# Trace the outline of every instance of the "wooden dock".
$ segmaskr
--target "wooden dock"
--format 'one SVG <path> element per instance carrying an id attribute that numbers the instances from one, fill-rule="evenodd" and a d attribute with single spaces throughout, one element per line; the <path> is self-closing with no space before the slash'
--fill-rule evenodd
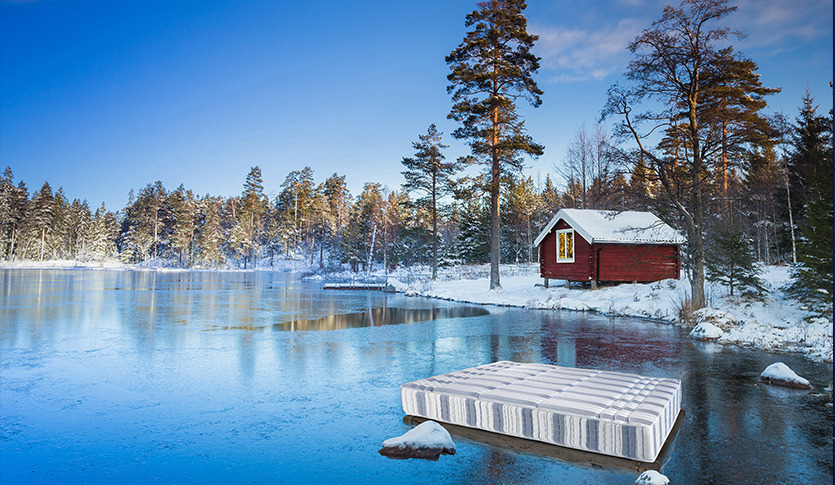
<path id="1" fill-rule="evenodd" d="M 322 289 L 343 290 L 384 290 L 386 287 L 386 283 L 346 282 L 348 283 L 327 283 L 323 284 Z"/>

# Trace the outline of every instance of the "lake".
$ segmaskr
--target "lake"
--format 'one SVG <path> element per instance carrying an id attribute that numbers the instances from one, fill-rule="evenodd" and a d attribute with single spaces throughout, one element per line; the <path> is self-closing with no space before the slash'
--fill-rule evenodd
<path id="1" fill-rule="evenodd" d="M 321 283 L 303 281 L 293 274 L 264 272 L 179 272 L 1 269 L 0 285 L 0 483 L 158 482 L 163 483 L 322 483 L 633 483 L 637 471 L 580 464 L 511 450 L 455 436 L 458 453 L 435 461 L 386 459 L 377 453 L 383 440 L 406 432 L 398 389 L 401 383 L 500 360 L 546 363 L 682 379 L 685 417 L 661 470 L 674 483 L 833 483 L 832 408 L 817 392 L 768 387 L 757 382 L 759 373 L 775 360 L 784 362 L 819 389 L 831 384 L 833 365 L 813 362 L 802 356 L 692 342 L 680 327 L 642 320 L 587 313 L 467 305 L 373 291 L 321 290 Z"/>

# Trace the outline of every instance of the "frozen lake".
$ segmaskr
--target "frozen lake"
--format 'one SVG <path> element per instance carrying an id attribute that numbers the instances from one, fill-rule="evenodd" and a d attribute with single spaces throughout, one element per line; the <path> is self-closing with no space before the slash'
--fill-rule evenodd
<path id="1" fill-rule="evenodd" d="M 435 462 L 390 460 L 377 454 L 383 440 L 406 432 L 399 397 L 400 383 L 500 360 L 549 363 L 682 379 L 686 418 L 661 471 L 675 483 L 832 483 L 832 408 L 814 392 L 773 388 L 758 384 L 758 374 L 774 361 L 783 361 L 819 389 L 831 383 L 832 365 L 811 362 L 803 357 L 691 342 L 681 328 L 639 320 L 581 313 L 473 306 L 378 292 L 320 290 L 320 283 L 302 281 L 285 273 L 218 273 L 0 269 L 0 483 L 68 482 L 250 483 L 254 482 L 487 483 L 633 483 L 637 472 L 583 466 L 457 438 L 458 453 Z"/>

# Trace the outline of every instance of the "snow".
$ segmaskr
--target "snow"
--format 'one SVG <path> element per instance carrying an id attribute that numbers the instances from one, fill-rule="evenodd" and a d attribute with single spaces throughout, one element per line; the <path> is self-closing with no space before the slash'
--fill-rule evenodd
<path id="1" fill-rule="evenodd" d="M 589 243 L 639 243 L 643 242 L 673 244 L 681 244 L 686 241 L 681 235 L 650 212 L 626 211 L 614 211 L 571 209 L 561 209 L 547 224 L 535 240 L 534 245 L 538 246 L 560 219 L 564 220 Z"/>
<path id="2" fill-rule="evenodd" d="M 778 381 L 782 383 L 796 384 L 805 387 L 810 385 L 809 381 L 799 376 L 785 364 L 781 362 L 775 362 L 767 367 L 761 374 L 761 379 L 768 379 L 772 381 Z"/>
<path id="3" fill-rule="evenodd" d="M 708 322 L 703 321 L 697 325 L 689 334 L 690 337 L 699 340 L 715 340 L 721 338 L 725 333 L 718 327 Z"/>
<path id="4" fill-rule="evenodd" d="M 379 450 L 380 454 L 387 457 L 397 459 L 419 458 L 436 461 L 442 453 L 452 455 L 456 454 L 455 446 L 449 433 L 440 425 L 436 422 L 430 420 L 422 423 L 401 436 L 388 439 L 383 442 L 383 448 Z"/>
<path id="5" fill-rule="evenodd" d="M 448 431 L 436 422 L 430 420 L 422 423 L 407 432 L 403 435 L 398 437 L 388 439 L 383 442 L 383 447 L 388 448 L 419 448 L 440 449 L 455 450 L 455 445 Z"/>
<path id="6" fill-rule="evenodd" d="M 669 479 L 665 476 L 657 471 L 653 470 L 647 470 L 642 473 L 635 481 L 635 485 L 666 485 L 670 483 Z"/>
<path id="7" fill-rule="evenodd" d="M 480 304 L 522 307 L 536 309 L 558 309 L 599 312 L 604 314 L 645 318 L 692 327 L 704 322 L 722 331 L 715 342 L 737 345 L 778 352 L 802 352 L 817 361 L 833 362 L 833 319 L 816 317 L 800 303 L 789 298 L 781 289 L 789 280 L 788 267 L 766 266 L 762 275 L 766 292 L 761 300 L 729 295 L 726 287 L 716 283 L 706 282 L 707 307 L 692 313 L 689 321 L 679 314 L 690 293 L 690 283 L 685 277 L 644 284 L 622 284 L 593 290 L 578 287 L 566 288 L 564 281 L 550 280 L 550 288 L 543 288 L 543 279 L 538 276 L 538 265 L 502 265 L 500 290 L 490 290 L 486 267 L 457 267 L 440 272 L 436 281 L 411 277 L 406 271 L 394 273 L 388 283 L 405 294 Z"/>

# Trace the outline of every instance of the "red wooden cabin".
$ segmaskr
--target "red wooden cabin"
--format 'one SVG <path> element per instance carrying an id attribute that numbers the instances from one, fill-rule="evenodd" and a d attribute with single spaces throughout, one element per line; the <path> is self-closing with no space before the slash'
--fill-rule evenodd
<path id="1" fill-rule="evenodd" d="M 540 273 L 547 285 L 549 279 L 560 279 L 569 282 L 590 282 L 595 289 L 598 282 L 648 282 L 680 277 L 680 246 L 685 240 L 679 233 L 649 212 L 561 209 L 551 220 L 535 240 L 540 252 Z"/>

